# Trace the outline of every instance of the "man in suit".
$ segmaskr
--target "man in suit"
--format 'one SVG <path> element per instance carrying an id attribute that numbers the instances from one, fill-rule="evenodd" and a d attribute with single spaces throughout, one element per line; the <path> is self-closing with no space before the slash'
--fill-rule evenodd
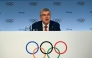
<path id="1" fill-rule="evenodd" d="M 32 24 L 32 31 L 60 31 L 60 24 L 51 20 L 50 21 L 51 15 L 51 13 L 49 9 L 47 8 L 43 8 L 40 12 L 40 19 L 42 20 Z"/>

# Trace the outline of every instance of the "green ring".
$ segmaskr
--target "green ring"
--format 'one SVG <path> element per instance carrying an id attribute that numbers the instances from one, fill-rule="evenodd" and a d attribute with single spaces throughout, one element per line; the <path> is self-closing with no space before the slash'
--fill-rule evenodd
<path id="1" fill-rule="evenodd" d="M 47 57 L 50 58 L 48 54 L 49 50 L 53 48 L 52 47 L 48 49 L 47 53 Z M 59 49 L 54 47 L 56 49 L 60 52 L 60 50 Z M 61 57 L 60 56 L 60 54 L 59 54 L 57 58 Z"/>

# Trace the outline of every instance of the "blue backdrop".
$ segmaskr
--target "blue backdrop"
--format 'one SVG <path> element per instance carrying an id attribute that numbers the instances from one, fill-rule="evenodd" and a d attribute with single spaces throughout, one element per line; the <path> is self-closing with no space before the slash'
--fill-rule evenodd
<path id="1" fill-rule="evenodd" d="M 62 31 L 73 31 L 92 30 L 92 0 L 82 0 L 84 1 L 78 0 L 0 0 L 0 31 L 29 31 L 26 29 L 30 28 L 28 27 L 32 25 L 32 23 L 33 23 L 40 20 L 40 10 L 43 8 L 49 8 L 51 12 L 51 20 L 53 20 L 60 23 L 60 27 Z"/>

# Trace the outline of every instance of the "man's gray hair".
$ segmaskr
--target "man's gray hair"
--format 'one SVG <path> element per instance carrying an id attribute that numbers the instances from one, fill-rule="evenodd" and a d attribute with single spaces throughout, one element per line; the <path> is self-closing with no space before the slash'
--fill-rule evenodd
<path id="1" fill-rule="evenodd" d="M 47 8 L 44 8 L 40 10 L 40 16 L 42 12 L 45 11 L 49 11 L 49 12 L 51 11 Z"/>

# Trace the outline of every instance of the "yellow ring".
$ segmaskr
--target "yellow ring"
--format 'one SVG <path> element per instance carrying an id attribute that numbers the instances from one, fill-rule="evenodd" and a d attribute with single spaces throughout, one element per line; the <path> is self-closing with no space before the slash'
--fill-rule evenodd
<path id="1" fill-rule="evenodd" d="M 34 58 L 36 58 L 34 54 L 34 53 L 37 48 L 36 47 L 33 51 L 33 54 L 32 54 Z M 40 48 L 43 50 L 44 50 L 45 53 L 46 53 L 46 52 L 44 48 Z M 42 58 L 46 58 L 46 54 L 44 54 L 44 57 Z"/>

